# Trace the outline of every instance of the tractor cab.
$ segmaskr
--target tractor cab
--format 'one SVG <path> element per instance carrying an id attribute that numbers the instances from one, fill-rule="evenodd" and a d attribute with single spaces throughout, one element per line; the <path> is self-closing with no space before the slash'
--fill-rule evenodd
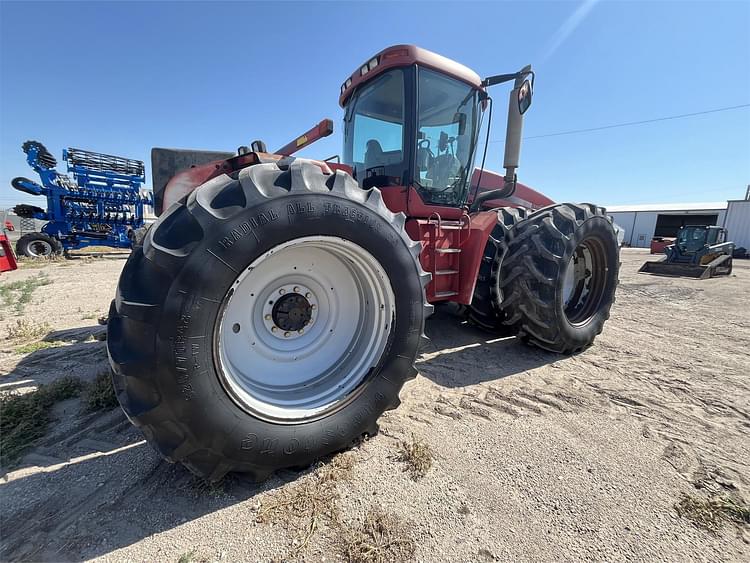
<path id="1" fill-rule="evenodd" d="M 415 66 L 410 68 L 396 68 L 385 71 L 352 95 L 348 101 L 344 121 L 344 161 L 352 167 L 354 176 L 364 188 L 413 185 L 425 203 L 459 208 L 465 201 L 473 163 L 480 116 L 480 90 L 464 82 L 426 68 Z M 411 86 L 411 96 L 407 97 L 407 85 Z M 416 81 L 416 96 L 413 87 Z"/>
<path id="2" fill-rule="evenodd" d="M 351 167 L 353 175 L 363 188 L 380 187 L 391 209 L 404 211 L 411 216 L 423 215 L 425 206 L 463 208 L 468 201 L 483 111 L 490 106 L 486 86 L 516 79 L 509 117 L 509 136 L 513 138 L 509 145 L 520 148 L 521 115 L 530 105 L 532 84 L 524 78 L 532 73 L 528 68 L 518 73 L 483 80 L 467 67 L 436 54 L 414 46 L 399 45 L 385 49 L 361 67 L 341 85 L 340 103 L 344 109 L 344 163 Z M 518 155 L 506 157 L 508 192 L 514 188 Z"/>

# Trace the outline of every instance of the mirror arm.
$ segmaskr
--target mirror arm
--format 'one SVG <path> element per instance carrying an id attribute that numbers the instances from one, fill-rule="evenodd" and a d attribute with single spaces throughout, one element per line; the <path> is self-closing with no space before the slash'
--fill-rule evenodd
<path id="1" fill-rule="evenodd" d="M 504 74 L 491 76 L 484 79 L 481 84 L 485 88 L 517 79 L 519 73 L 512 73 L 510 74 Z"/>
<path id="2" fill-rule="evenodd" d="M 511 81 L 511 80 L 522 81 L 526 76 L 531 75 L 531 84 L 534 85 L 535 74 L 528 66 L 518 72 L 507 74 L 495 75 L 483 79 L 481 85 L 485 88 Z"/>

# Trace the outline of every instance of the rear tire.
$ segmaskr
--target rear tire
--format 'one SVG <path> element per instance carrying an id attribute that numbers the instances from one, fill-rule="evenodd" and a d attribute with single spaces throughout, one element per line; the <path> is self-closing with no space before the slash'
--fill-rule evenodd
<path id="1" fill-rule="evenodd" d="M 418 266 L 420 244 L 409 239 L 404 229 L 405 216 L 388 211 L 377 188 L 365 192 L 343 171 L 326 176 L 317 165 L 297 159 L 283 169 L 275 164 L 259 164 L 240 171 L 238 180 L 223 174 L 198 188 L 184 201 L 169 208 L 148 231 L 142 248 L 134 248 L 122 273 L 108 323 L 108 349 L 117 397 L 130 420 L 140 427 L 151 444 L 170 461 L 181 462 L 202 478 L 217 481 L 230 471 L 249 473 L 257 481 L 279 468 L 303 466 L 377 432 L 377 420 L 384 411 L 398 406 L 401 386 L 416 375 L 414 363 L 425 317 L 432 308 L 425 303 L 424 288 L 430 277 Z M 332 338 L 339 333 L 349 337 L 350 348 L 334 347 Z M 325 303 L 340 305 L 335 316 L 324 317 Z M 327 275 L 337 277 L 326 286 L 321 282 Z M 362 344 L 361 334 L 371 338 L 373 345 Z M 287 253 L 306 244 L 306 252 Z M 336 301 L 338 289 L 347 303 Z M 359 317 L 360 327 L 349 327 Z M 330 258 L 318 258 L 328 249 Z M 318 313 L 317 325 L 309 318 Z"/>
<path id="2" fill-rule="evenodd" d="M 497 223 L 486 244 L 471 303 L 467 308 L 467 318 L 471 323 L 485 331 L 502 336 L 511 336 L 516 333 L 514 327 L 505 324 L 506 316 L 500 305 L 502 300 L 502 293 L 500 289 L 500 279 L 502 262 L 507 253 L 508 245 L 514 226 L 526 217 L 527 213 L 526 208 L 517 208 L 505 207 L 497 209 Z"/>
<path id="3" fill-rule="evenodd" d="M 525 342 L 553 352 L 568 354 L 579 352 L 592 344 L 596 336 L 601 332 L 615 298 L 619 268 L 619 250 L 615 231 L 603 208 L 590 204 L 577 205 L 564 203 L 547 207 L 535 212 L 516 226 L 510 241 L 507 256 L 502 265 L 501 285 L 504 297 L 501 305 L 507 316 L 506 322 L 517 329 L 519 338 Z"/>
<path id="4" fill-rule="evenodd" d="M 17 255 L 33 258 L 47 257 L 61 254 L 63 250 L 62 244 L 56 239 L 44 233 L 35 232 L 23 235 L 16 243 L 16 251 Z"/>

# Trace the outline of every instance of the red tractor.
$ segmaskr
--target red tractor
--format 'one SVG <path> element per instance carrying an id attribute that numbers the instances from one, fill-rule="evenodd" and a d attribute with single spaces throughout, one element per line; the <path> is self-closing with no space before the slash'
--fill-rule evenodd
<path id="1" fill-rule="evenodd" d="M 328 119 L 273 154 L 259 140 L 233 153 L 153 149 L 152 158 L 157 219 L 126 263 L 109 315 L 108 348 L 117 394 L 125 412 L 161 454 L 211 481 L 233 470 L 262 479 L 278 468 L 303 466 L 377 432 L 377 420 L 385 410 L 397 408 L 402 385 L 417 374 L 414 364 L 425 322 L 435 303 L 454 302 L 465 306 L 469 319 L 490 332 L 517 335 L 521 341 L 558 353 L 573 354 L 590 345 L 608 317 L 618 278 L 618 244 L 613 224 L 603 208 L 590 204 L 558 204 L 516 182 L 523 114 L 531 103 L 534 73 L 530 69 L 482 79 L 470 69 L 424 49 L 400 45 L 380 51 L 343 82 L 339 101 L 344 110 L 344 148 L 341 162 L 306 160 L 289 155 L 333 130 Z M 503 177 L 474 167 L 482 119 L 493 108 L 488 87 L 511 81 Z"/>

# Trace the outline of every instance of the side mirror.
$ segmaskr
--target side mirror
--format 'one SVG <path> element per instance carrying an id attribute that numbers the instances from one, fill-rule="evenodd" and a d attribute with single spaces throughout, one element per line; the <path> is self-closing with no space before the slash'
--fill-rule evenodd
<path id="1" fill-rule="evenodd" d="M 530 81 L 527 78 L 522 84 L 518 91 L 518 104 L 519 112 L 522 116 L 531 105 L 533 92 L 532 91 L 532 86 Z"/>

